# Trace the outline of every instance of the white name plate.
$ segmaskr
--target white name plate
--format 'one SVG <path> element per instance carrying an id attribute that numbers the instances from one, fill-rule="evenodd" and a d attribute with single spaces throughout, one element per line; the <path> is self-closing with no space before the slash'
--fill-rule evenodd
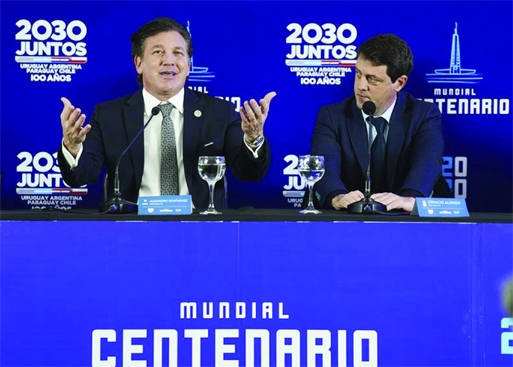
<path id="1" fill-rule="evenodd" d="M 188 215 L 192 214 L 192 202 L 191 195 L 171 195 L 167 196 L 147 196 L 139 197 L 138 202 L 138 215 Z"/>
<path id="2" fill-rule="evenodd" d="M 469 213 L 467 208 L 465 199 L 445 198 L 416 198 L 413 210 L 412 209 L 411 215 L 415 215 L 421 217 L 469 217 Z"/>

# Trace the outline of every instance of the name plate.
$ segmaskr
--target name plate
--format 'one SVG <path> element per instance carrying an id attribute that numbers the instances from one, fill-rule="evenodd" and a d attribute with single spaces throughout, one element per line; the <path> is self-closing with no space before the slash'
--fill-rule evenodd
<path id="1" fill-rule="evenodd" d="M 411 215 L 416 215 L 420 217 L 469 217 L 469 215 L 465 199 L 441 198 L 416 198 L 413 210 L 412 209 Z"/>
<path id="2" fill-rule="evenodd" d="M 147 196 L 139 197 L 138 202 L 138 215 L 190 215 L 192 212 L 192 200 L 190 195 L 171 195 L 167 196 Z"/>

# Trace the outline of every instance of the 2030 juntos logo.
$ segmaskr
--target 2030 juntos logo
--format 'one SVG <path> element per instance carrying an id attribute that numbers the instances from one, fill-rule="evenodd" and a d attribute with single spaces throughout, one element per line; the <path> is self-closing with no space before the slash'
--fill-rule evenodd
<path id="1" fill-rule="evenodd" d="M 47 152 L 39 152 L 34 155 L 27 151 L 18 153 L 17 158 L 21 160 L 21 163 L 17 166 L 16 171 L 22 174 L 21 181 L 17 183 L 17 187 L 59 187 L 64 183 L 60 173 L 60 169 L 57 164 L 57 153 L 51 154 Z"/>
<path id="2" fill-rule="evenodd" d="M 338 26 L 331 23 L 322 24 L 310 23 L 303 26 L 297 23 L 290 23 L 286 29 L 292 32 L 286 39 L 286 43 L 291 45 L 290 51 L 286 56 L 286 65 L 290 67 L 290 71 L 300 78 L 301 85 L 341 85 L 341 78 L 352 71 L 351 67 L 356 64 L 356 46 L 352 44 L 357 38 L 357 28 L 348 22 Z"/>
<path id="3" fill-rule="evenodd" d="M 33 23 L 26 19 L 16 21 L 16 26 L 21 29 L 15 34 L 15 39 L 20 42 L 15 59 L 26 72 L 31 74 L 30 81 L 71 82 L 71 77 L 76 71 L 82 69 L 82 64 L 87 63 L 87 44 L 83 41 L 87 34 L 87 27 L 81 20 L 74 20 L 68 23 L 61 20 L 55 20 L 51 22 L 44 20 L 38 20 Z"/>
<path id="4" fill-rule="evenodd" d="M 27 151 L 18 153 L 17 158 L 22 161 L 17 166 L 16 171 L 21 174 L 21 180 L 16 183 L 16 192 L 20 195 L 20 199 L 30 205 L 32 209 L 37 209 L 51 207 L 62 209 L 69 209 L 83 199 L 81 196 L 87 194 L 88 188 L 71 188 L 65 184 L 60 173 L 60 169 L 57 163 L 57 153 L 51 154 L 47 152 L 39 152 L 34 155 Z"/>

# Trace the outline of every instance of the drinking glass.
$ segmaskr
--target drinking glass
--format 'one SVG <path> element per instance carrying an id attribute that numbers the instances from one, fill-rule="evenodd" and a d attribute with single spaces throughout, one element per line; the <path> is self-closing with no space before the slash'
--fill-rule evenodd
<path id="1" fill-rule="evenodd" d="M 315 183 L 320 180 L 323 176 L 325 171 L 324 160 L 324 156 L 310 155 L 303 155 L 299 157 L 299 165 L 298 170 L 301 176 L 306 183 L 309 191 L 309 200 L 308 204 L 306 208 L 300 211 L 301 214 L 318 214 L 322 212 L 314 208 L 313 201 L 313 187 Z"/>
<path id="2" fill-rule="evenodd" d="M 207 209 L 199 214 L 223 214 L 217 211 L 214 206 L 214 189 L 215 183 L 223 178 L 226 169 L 225 158 L 224 156 L 200 156 L 198 162 L 198 170 L 200 177 L 208 183 L 209 189 L 209 205 Z"/>

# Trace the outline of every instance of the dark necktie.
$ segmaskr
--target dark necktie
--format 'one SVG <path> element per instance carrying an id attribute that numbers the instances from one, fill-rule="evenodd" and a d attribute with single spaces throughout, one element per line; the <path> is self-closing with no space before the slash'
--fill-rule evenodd
<path id="1" fill-rule="evenodd" d="M 179 195 L 178 178 L 178 171 L 175 133 L 173 123 L 170 115 L 174 105 L 168 103 L 161 104 L 160 107 L 163 117 L 161 133 L 161 195 Z"/>
<path id="2" fill-rule="evenodd" d="M 371 164 L 370 168 L 371 176 L 371 192 L 376 193 L 387 191 L 385 158 L 386 152 L 386 146 L 384 132 L 387 121 L 381 117 L 372 118 L 372 123 L 375 127 L 377 131 L 377 134 L 373 142 L 371 149 Z"/>

